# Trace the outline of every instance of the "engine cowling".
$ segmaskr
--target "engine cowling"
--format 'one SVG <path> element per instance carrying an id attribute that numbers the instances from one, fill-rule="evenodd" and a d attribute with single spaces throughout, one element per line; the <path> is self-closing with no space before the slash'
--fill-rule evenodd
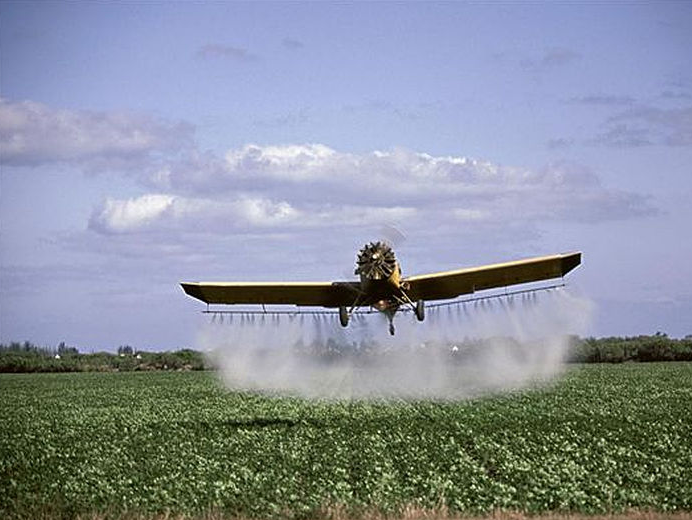
<path id="1" fill-rule="evenodd" d="M 368 280 L 389 280 L 398 270 L 398 264 L 394 253 L 391 247 L 385 243 L 379 241 L 366 244 L 359 252 L 357 256 L 355 273 Z"/>

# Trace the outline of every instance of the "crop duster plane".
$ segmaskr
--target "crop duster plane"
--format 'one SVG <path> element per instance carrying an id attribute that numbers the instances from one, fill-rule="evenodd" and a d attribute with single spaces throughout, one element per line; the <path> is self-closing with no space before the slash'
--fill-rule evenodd
<path id="1" fill-rule="evenodd" d="M 405 277 L 390 245 L 379 241 L 366 244 L 357 255 L 355 274 L 360 276 L 360 281 L 308 282 L 184 282 L 180 284 L 187 294 L 208 304 L 253 304 L 268 305 L 281 304 L 301 306 L 315 306 L 338 309 L 340 324 L 346 327 L 352 314 L 361 307 L 369 307 L 386 315 L 389 321 L 389 333 L 394 335 L 393 317 L 401 307 L 412 309 L 419 321 L 424 321 L 426 301 L 447 300 L 484 290 L 563 277 L 581 263 L 581 252 L 574 252 L 428 274 Z"/>

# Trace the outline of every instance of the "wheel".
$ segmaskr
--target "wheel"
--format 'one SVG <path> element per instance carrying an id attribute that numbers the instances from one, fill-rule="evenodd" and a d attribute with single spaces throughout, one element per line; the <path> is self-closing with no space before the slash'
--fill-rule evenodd
<path id="1" fill-rule="evenodd" d="M 349 320 L 349 315 L 347 310 L 346 307 L 342 306 L 343 307 L 339 307 L 339 317 L 340 323 L 342 327 L 347 327 Z"/>
<path id="2" fill-rule="evenodd" d="M 425 310 L 424 301 L 422 300 L 418 300 L 416 304 L 415 313 L 418 320 L 419 321 L 424 321 L 425 315 Z"/>

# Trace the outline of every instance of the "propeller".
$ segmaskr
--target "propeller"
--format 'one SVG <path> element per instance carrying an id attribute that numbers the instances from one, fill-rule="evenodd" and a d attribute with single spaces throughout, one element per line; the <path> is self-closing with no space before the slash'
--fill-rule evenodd
<path id="1" fill-rule="evenodd" d="M 406 241 L 406 235 L 398 228 L 394 224 L 388 223 L 384 223 L 380 228 L 379 233 L 382 238 L 384 242 L 393 248 L 397 248 Z"/>
<path id="2" fill-rule="evenodd" d="M 396 250 L 400 245 L 406 241 L 406 236 L 394 223 L 383 223 L 378 226 L 377 231 L 373 228 L 368 233 L 371 237 L 375 234 L 376 239 L 371 241 L 358 252 L 357 259 L 361 258 L 364 249 L 368 246 L 372 246 L 379 242 L 384 246 L 388 247 L 392 250 Z M 347 270 L 341 272 L 341 278 L 345 280 L 350 278 L 352 271 Z M 361 264 L 357 264 L 355 274 L 357 275 L 361 273 L 359 269 Z M 365 236 L 357 241 L 361 244 L 366 241 Z M 394 258 L 394 263 L 397 261 Z"/>
<path id="3" fill-rule="evenodd" d="M 375 280 L 387 279 L 392 275 L 397 265 L 395 255 L 391 247 L 387 243 L 380 241 L 367 243 L 359 252 L 357 256 L 355 274 L 363 276 L 368 279 Z"/>

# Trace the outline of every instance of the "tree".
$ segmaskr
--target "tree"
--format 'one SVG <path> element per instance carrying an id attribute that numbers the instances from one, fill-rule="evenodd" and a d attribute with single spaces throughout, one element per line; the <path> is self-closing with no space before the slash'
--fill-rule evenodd
<path id="1" fill-rule="evenodd" d="M 65 344 L 64 340 L 63 342 L 60 342 L 57 348 L 57 352 L 60 356 L 69 355 L 75 355 L 79 353 L 77 348 L 73 347 L 69 347 Z"/>
<path id="2" fill-rule="evenodd" d="M 135 353 L 132 347 L 128 345 L 122 345 L 118 347 L 117 351 L 120 356 L 131 356 Z"/>

